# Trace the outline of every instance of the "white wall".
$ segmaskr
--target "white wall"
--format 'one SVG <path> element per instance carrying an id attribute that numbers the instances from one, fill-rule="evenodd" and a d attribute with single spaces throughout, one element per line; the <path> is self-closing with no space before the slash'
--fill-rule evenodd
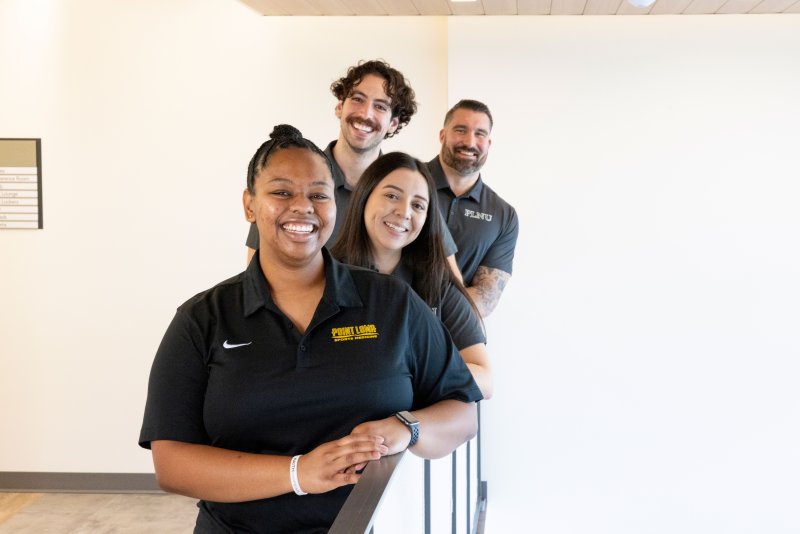
<path id="1" fill-rule="evenodd" d="M 488 532 L 537 532 L 556 533 L 797 532 L 800 528 L 799 450 L 800 302 L 800 194 L 798 149 L 800 116 L 800 16 L 630 17 L 454 18 L 449 23 L 449 100 L 470 96 L 488 101 L 495 115 L 494 143 L 484 178 L 519 209 L 522 226 L 514 275 L 498 311 L 488 322 L 491 350 L 497 378 L 495 399 L 483 406 L 489 493 Z"/>
<path id="2" fill-rule="evenodd" d="M 404 72 L 420 95 L 420 114 L 387 146 L 389 150 L 404 149 L 427 157 L 437 149 L 436 132 L 446 104 L 444 19 L 322 19 L 261 17 L 236 0 L 58 1 L 0 0 L 0 137 L 42 137 L 44 230 L 0 231 L 0 427 L 5 429 L 0 445 L 0 471 L 153 472 L 150 454 L 137 446 L 150 363 L 175 307 L 193 294 L 244 269 L 246 226 L 240 205 L 248 159 L 276 123 L 291 122 L 322 146 L 339 134 L 329 85 L 357 60 L 382 57 Z M 414 38 L 385 39 L 395 34 Z"/>
<path id="3" fill-rule="evenodd" d="M 487 321 L 498 392 L 484 408 L 485 473 L 489 480 L 489 532 L 786 532 L 798 530 L 798 396 L 792 387 L 799 369 L 797 209 L 800 16 L 276 19 L 259 17 L 234 0 L 47 1 L 0 0 L 0 137 L 43 137 L 44 231 L 0 231 L 0 471 L 149 472 L 150 456 L 136 446 L 151 358 L 175 307 L 189 296 L 243 268 L 245 226 L 239 205 L 247 160 L 275 122 L 290 121 L 322 145 L 338 132 L 328 84 L 359 58 L 383 57 L 409 75 L 423 105 L 409 127 L 386 146 L 428 157 L 438 149 L 437 135 L 446 106 L 463 97 L 483 98 L 495 113 L 494 143 L 485 179 L 519 209 L 522 227 L 514 276 L 496 314 Z"/>

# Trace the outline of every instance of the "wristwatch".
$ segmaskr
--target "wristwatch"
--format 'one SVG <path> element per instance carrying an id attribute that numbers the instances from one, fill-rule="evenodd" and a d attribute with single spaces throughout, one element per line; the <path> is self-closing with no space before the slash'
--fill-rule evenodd
<path id="1" fill-rule="evenodd" d="M 408 428 L 411 433 L 411 439 L 408 445 L 409 448 L 413 446 L 418 440 L 419 436 L 419 422 L 417 418 L 408 411 L 400 411 L 394 415 Z"/>

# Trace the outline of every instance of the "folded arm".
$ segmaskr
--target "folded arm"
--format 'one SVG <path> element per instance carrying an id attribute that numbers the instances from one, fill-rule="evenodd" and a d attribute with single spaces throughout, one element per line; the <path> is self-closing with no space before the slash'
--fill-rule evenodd
<path id="1" fill-rule="evenodd" d="M 272 497 L 293 491 L 289 474 L 291 457 L 246 453 L 205 445 L 166 440 L 151 441 L 151 446 L 158 484 L 163 490 L 205 500 L 220 502 L 240 502 Z M 323 493 L 344 485 L 356 483 L 359 477 L 352 466 L 362 466 L 367 461 L 377 459 L 388 451 L 381 437 L 364 434 L 356 436 L 347 436 L 341 439 L 323 444 L 301 457 L 297 467 L 299 485 L 306 493 Z"/>
<path id="2" fill-rule="evenodd" d="M 409 449 L 417 456 L 430 459 L 440 458 L 445 456 L 477 434 L 477 408 L 474 402 L 467 403 L 456 400 L 443 400 L 426 408 L 410 412 L 419 420 L 419 438 L 416 444 Z M 380 436 L 384 438 L 384 443 L 388 448 L 388 454 L 395 454 L 407 448 L 411 438 L 411 434 L 408 428 L 393 415 L 383 419 L 362 423 L 353 429 L 351 436 L 360 434 Z"/>
<path id="3" fill-rule="evenodd" d="M 469 284 L 466 288 L 470 296 L 475 303 L 482 317 L 488 317 L 496 307 L 508 281 L 512 275 L 499 269 L 481 266 L 476 269 L 475 274 Z"/>
<path id="4" fill-rule="evenodd" d="M 493 393 L 493 384 L 491 367 L 490 366 L 488 353 L 485 344 L 481 343 L 461 349 L 459 352 L 480 389 L 484 399 L 487 400 L 491 398 Z"/>

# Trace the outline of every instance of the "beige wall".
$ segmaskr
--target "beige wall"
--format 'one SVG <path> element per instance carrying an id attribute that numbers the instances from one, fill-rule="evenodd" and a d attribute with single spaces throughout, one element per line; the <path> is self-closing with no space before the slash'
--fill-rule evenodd
<path id="1" fill-rule="evenodd" d="M 136 447 L 151 357 L 176 306 L 188 297 L 243 268 L 245 226 L 239 205 L 247 160 L 275 122 L 292 122 L 322 145 L 338 132 L 328 85 L 347 65 L 361 58 L 383 57 L 406 73 L 420 96 L 420 115 L 387 147 L 432 157 L 443 112 L 460 97 L 485 98 L 495 113 L 494 145 L 485 173 L 487 181 L 518 208 L 522 227 L 514 276 L 497 312 L 486 322 L 497 376 L 497 397 L 484 406 L 486 472 L 490 481 L 490 532 L 513 532 L 523 522 L 542 532 L 689 532 L 786 531 L 799 528 L 797 442 L 798 310 L 798 159 L 800 16 L 282 19 L 258 17 L 236 1 L 0 1 L 0 137 L 42 137 L 45 230 L 0 232 L 0 471 L 150 472 L 150 455 Z"/>
<path id="2" fill-rule="evenodd" d="M 275 124 L 288 121 L 323 146 L 339 133 L 329 84 L 359 59 L 382 57 L 404 72 L 420 95 L 420 111 L 408 127 L 385 146 L 429 156 L 438 148 L 436 134 L 446 101 L 446 30 L 443 19 L 284 19 L 259 17 L 239 2 L 174 0 L 154 2 L 86 0 L 44 3 L 3 0 L 0 4 L 0 136 L 42 138 L 45 230 L 0 232 L 1 357 L 0 364 L 0 425 L 7 429 L 0 443 L 0 471 L 151 472 L 150 454 L 136 447 L 150 362 L 175 308 L 191 295 L 244 269 L 246 226 L 240 205 L 247 161 Z"/>

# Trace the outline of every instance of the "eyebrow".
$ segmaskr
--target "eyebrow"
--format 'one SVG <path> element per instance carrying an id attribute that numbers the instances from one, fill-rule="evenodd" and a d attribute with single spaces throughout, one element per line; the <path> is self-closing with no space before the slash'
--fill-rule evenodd
<path id="1" fill-rule="evenodd" d="M 452 129 L 460 128 L 469 129 L 469 127 L 465 124 L 458 123 L 453 125 Z M 489 134 L 490 132 L 491 131 L 483 128 L 476 128 L 475 131 L 480 133 Z"/>
<path id="2" fill-rule="evenodd" d="M 358 90 L 354 89 L 355 90 L 352 90 L 348 96 L 348 98 L 352 98 L 354 95 L 358 95 L 367 98 L 366 94 Z M 390 99 L 376 98 L 375 101 L 383 103 L 389 107 L 391 107 L 391 101 Z"/>
<path id="3" fill-rule="evenodd" d="M 390 188 L 402 193 L 405 193 L 405 191 L 399 187 L 392 184 L 387 184 L 382 187 L 385 189 Z M 420 199 L 426 202 L 428 202 L 428 198 L 424 196 L 416 194 L 412 197 Z"/>
<path id="4" fill-rule="evenodd" d="M 332 187 L 333 185 L 332 181 L 326 180 L 314 180 L 310 185 L 321 186 Z M 295 181 L 289 178 L 279 177 L 275 177 L 271 179 L 266 183 L 284 182 L 293 184 Z"/>

